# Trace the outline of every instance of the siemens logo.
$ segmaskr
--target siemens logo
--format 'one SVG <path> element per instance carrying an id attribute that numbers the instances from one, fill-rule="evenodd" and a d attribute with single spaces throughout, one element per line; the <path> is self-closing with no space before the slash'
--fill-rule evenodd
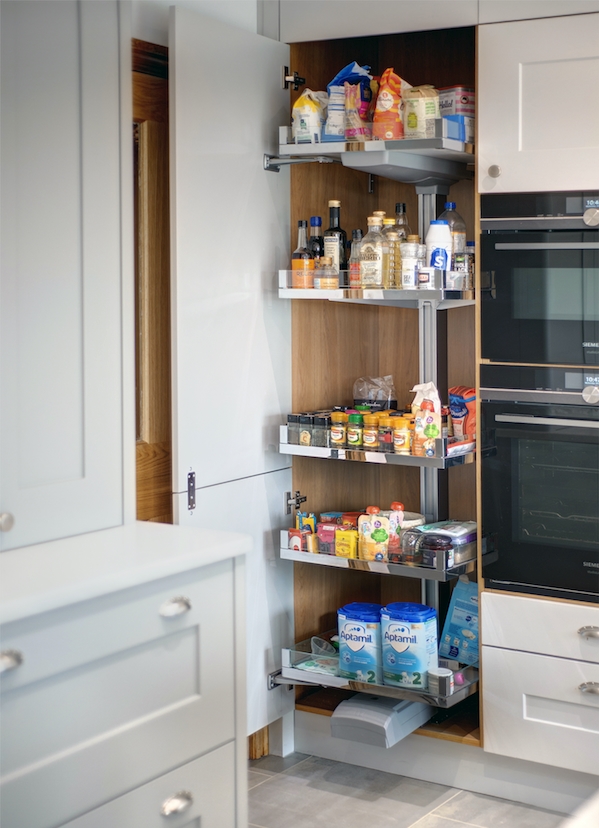
<path id="1" fill-rule="evenodd" d="M 585 561 L 584 563 L 583 561 L 583 566 L 588 567 L 595 568 L 599 569 L 599 562 L 589 562 Z"/>
<path id="2" fill-rule="evenodd" d="M 595 348 L 599 347 L 599 342 L 583 342 L 582 345 L 585 348 Z"/>

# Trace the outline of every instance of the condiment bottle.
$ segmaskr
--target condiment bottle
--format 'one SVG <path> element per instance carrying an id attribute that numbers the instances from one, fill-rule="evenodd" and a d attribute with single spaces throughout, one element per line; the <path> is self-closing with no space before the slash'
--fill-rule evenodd
<path id="1" fill-rule="evenodd" d="M 315 264 L 315 268 L 319 266 L 319 261 L 324 252 L 324 238 L 322 235 L 322 220 L 320 216 L 311 216 L 310 221 L 310 237 L 308 241 L 308 248 L 314 258 Z"/>
<path id="2" fill-rule="evenodd" d="M 363 444 L 365 450 L 376 451 L 379 449 L 378 420 L 377 416 L 373 414 L 365 414 L 363 417 L 364 428 L 363 426 Z"/>
<path id="3" fill-rule="evenodd" d="M 393 453 L 393 418 L 389 417 L 381 417 L 379 420 L 379 450 L 388 453 Z"/>
<path id="4" fill-rule="evenodd" d="M 308 248 L 306 234 L 307 222 L 301 219 L 298 223 L 298 244 L 296 249 L 292 255 L 292 287 L 301 289 L 313 287 L 314 268 L 314 259 Z"/>
<path id="5" fill-rule="evenodd" d="M 411 234 L 411 230 L 408 224 L 406 210 L 406 203 L 396 203 L 395 207 L 396 219 L 395 219 L 398 232 L 403 241 L 407 240 L 407 237 Z"/>
<path id="6" fill-rule="evenodd" d="M 358 448 L 362 448 L 363 444 L 363 415 L 358 413 L 349 414 L 347 429 L 347 443 L 348 447 Z"/>
<path id="7" fill-rule="evenodd" d="M 384 219 L 383 235 L 387 242 L 388 246 L 388 262 L 386 270 L 384 274 L 384 288 L 402 288 L 401 264 L 401 246 L 403 239 L 401 238 L 394 220 L 395 219 Z"/>
<path id="8" fill-rule="evenodd" d="M 408 420 L 402 417 L 392 417 L 393 425 L 393 446 L 395 454 L 401 454 L 408 455 L 411 453 L 410 442 L 410 433 Z"/>
<path id="9" fill-rule="evenodd" d="M 325 256 L 320 257 L 320 265 L 319 269 L 315 275 L 314 284 L 315 288 L 323 290 L 338 289 L 339 287 L 339 273 L 332 265 L 332 261 L 331 257 Z"/>
<path id="10" fill-rule="evenodd" d="M 362 233 L 361 229 L 352 230 L 352 241 L 349 262 L 349 287 L 355 289 L 361 287 L 360 274 L 360 251 L 362 240 Z"/>
<path id="11" fill-rule="evenodd" d="M 346 446 L 347 422 L 347 414 L 339 411 L 335 411 L 331 413 L 331 447 L 340 448 Z"/>
<path id="12" fill-rule="evenodd" d="M 419 236 L 415 235 L 409 235 L 406 241 L 401 243 L 400 247 L 401 257 L 401 284 L 403 289 L 416 289 L 417 285 L 417 275 L 419 267 Z"/>
<path id="13" fill-rule="evenodd" d="M 363 288 L 381 288 L 384 282 L 383 275 L 387 267 L 388 257 L 388 245 L 381 232 L 382 226 L 377 216 L 370 216 L 367 220 L 369 229 L 361 244 L 360 257 L 360 280 Z"/>

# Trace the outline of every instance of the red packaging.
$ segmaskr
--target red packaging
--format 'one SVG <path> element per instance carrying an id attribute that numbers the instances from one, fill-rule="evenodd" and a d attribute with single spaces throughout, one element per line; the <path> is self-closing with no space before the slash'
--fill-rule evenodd
<path id="1" fill-rule="evenodd" d="M 404 130 L 401 112 L 401 102 L 402 80 L 390 67 L 384 71 L 381 77 L 376 105 L 373 118 L 373 137 L 382 140 L 393 140 L 403 138 Z"/>
<path id="2" fill-rule="evenodd" d="M 320 554 L 335 555 L 335 535 L 338 525 L 330 523 L 319 523 L 317 527 L 317 534 Z"/>
<path id="3" fill-rule="evenodd" d="M 364 512 L 344 512 L 342 516 L 342 526 L 349 526 L 357 529 L 358 525 L 358 519 L 360 515 L 364 514 Z"/>
<path id="4" fill-rule="evenodd" d="M 308 546 L 308 537 L 312 538 L 315 537 L 309 529 L 300 529 L 290 528 L 288 531 L 288 548 L 294 551 L 301 551 L 305 552 L 314 550 Z M 313 541 L 311 541 L 309 546 L 313 547 Z"/>

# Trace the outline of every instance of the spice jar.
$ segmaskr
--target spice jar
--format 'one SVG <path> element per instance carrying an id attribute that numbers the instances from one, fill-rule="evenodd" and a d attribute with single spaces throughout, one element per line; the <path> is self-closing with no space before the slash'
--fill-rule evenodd
<path id="1" fill-rule="evenodd" d="M 393 448 L 395 453 L 409 455 L 411 452 L 409 423 L 407 419 L 403 417 L 393 417 Z"/>
<path id="2" fill-rule="evenodd" d="M 347 414 L 339 411 L 334 411 L 331 415 L 331 447 L 339 448 L 346 446 L 347 420 Z"/>
<path id="3" fill-rule="evenodd" d="M 380 417 L 379 420 L 378 430 L 379 438 L 379 450 L 388 453 L 393 453 L 393 418 L 389 417 Z"/>
<path id="4" fill-rule="evenodd" d="M 328 447 L 330 444 L 330 438 L 331 418 L 327 415 L 320 416 L 315 416 L 312 431 L 312 445 L 318 447 Z"/>
<path id="5" fill-rule="evenodd" d="M 312 445 L 313 416 L 306 414 L 299 414 L 299 444 L 302 446 L 308 446 Z"/>
<path id="6" fill-rule="evenodd" d="M 379 447 L 378 422 L 378 417 L 373 414 L 365 414 L 363 417 L 363 445 L 365 450 L 378 451 Z"/>
<path id="7" fill-rule="evenodd" d="M 289 414 L 287 417 L 287 443 L 293 445 L 299 445 L 299 436 L 300 432 L 299 419 L 299 415 L 295 414 Z"/>
<path id="8" fill-rule="evenodd" d="M 347 443 L 348 447 L 358 448 L 362 448 L 363 444 L 363 415 L 359 413 L 349 414 L 347 429 Z"/>
<path id="9" fill-rule="evenodd" d="M 429 567 L 436 568 L 437 564 L 437 556 L 440 555 L 443 561 L 442 568 L 450 568 L 454 565 L 453 554 L 453 541 L 450 537 L 429 533 L 423 533 L 422 541 L 419 548 L 422 556 L 422 565 Z"/>

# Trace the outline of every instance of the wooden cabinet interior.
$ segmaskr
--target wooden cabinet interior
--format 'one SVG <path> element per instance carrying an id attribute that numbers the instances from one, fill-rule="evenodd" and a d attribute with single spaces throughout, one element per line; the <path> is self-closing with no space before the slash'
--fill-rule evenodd
<path id="1" fill-rule="evenodd" d="M 292 301 L 292 410 L 307 411 L 352 402 L 352 387 L 356 377 L 393 375 L 400 406 L 411 400 L 410 390 L 419 377 L 418 315 L 416 310 L 302 300 Z M 371 66 L 373 75 L 380 75 L 389 66 L 413 85 L 430 83 L 438 87 L 456 85 L 475 86 L 475 34 L 473 28 L 456 29 L 344 40 L 291 44 L 290 68 L 306 80 L 306 87 L 321 91 L 341 68 L 354 60 Z M 366 217 L 379 208 L 394 216 L 396 201 L 406 202 L 410 226 L 417 231 L 417 198 L 414 186 L 376 177 L 371 194 L 367 174 L 336 165 L 305 164 L 291 167 L 291 249 L 295 249 L 297 221 L 321 214 L 324 227 L 328 226 L 328 199 L 341 200 L 341 224 L 350 238 L 353 228 L 366 229 Z M 409 511 L 420 511 L 420 481 L 418 468 L 345 463 L 293 457 L 293 486 L 307 496 L 306 508 L 310 511 L 359 509 L 372 503 L 387 509 L 392 500 L 401 500 Z M 421 601 L 420 581 L 295 563 L 295 634 L 297 642 L 336 626 L 336 609 L 349 601 Z M 475 385 L 475 319 L 473 306 L 441 312 L 447 315 L 447 383 L 451 385 Z M 448 469 L 449 516 L 458 519 L 476 519 L 475 463 Z M 452 186 L 447 200 L 455 200 L 467 226 L 469 240 L 475 238 L 474 182 L 461 180 Z M 311 689 L 298 688 L 298 701 L 311 693 Z M 302 93 L 292 92 L 292 102 Z M 446 388 L 440 388 L 442 397 L 446 397 Z"/>

